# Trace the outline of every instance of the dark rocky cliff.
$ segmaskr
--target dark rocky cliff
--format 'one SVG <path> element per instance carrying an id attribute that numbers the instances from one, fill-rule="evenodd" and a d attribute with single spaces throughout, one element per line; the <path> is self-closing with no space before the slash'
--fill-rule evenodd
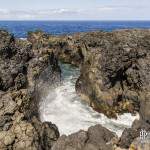
<path id="1" fill-rule="evenodd" d="M 143 102 L 148 97 L 150 81 L 149 67 L 150 65 L 150 30 L 124 30 L 122 31 L 116 31 L 109 33 L 101 32 L 96 34 L 95 44 L 88 44 L 88 55 L 85 62 L 83 64 L 81 70 L 81 74 L 77 82 L 76 87 L 77 92 L 88 101 L 91 106 L 96 110 L 105 114 L 109 117 L 115 117 L 116 113 L 120 113 L 129 112 L 134 113 L 135 111 L 139 111 L 140 102 Z M 92 35 L 88 34 L 82 38 L 89 41 Z M 86 37 L 89 36 L 89 38 Z"/>
<path id="2" fill-rule="evenodd" d="M 57 37 L 40 32 L 40 34 L 44 35 L 44 43 L 49 43 L 49 49 L 53 49 L 56 57 L 60 60 L 80 67 L 81 69 L 81 73 L 79 78 L 76 84 L 76 92 L 80 95 L 82 99 L 87 101 L 91 107 L 97 111 L 103 113 L 109 117 L 117 117 L 117 114 L 128 112 L 133 113 L 140 112 L 140 121 L 135 121 L 131 129 L 125 130 L 122 136 L 119 141 L 119 146 L 126 148 L 128 148 L 133 141 L 136 146 L 139 147 L 137 143 L 138 143 L 136 138 L 139 137 L 140 128 L 148 130 L 150 125 L 149 121 L 150 117 L 150 110 L 149 112 L 150 104 L 149 94 L 150 78 L 150 30 L 118 30 L 120 31 L 106 32 L 101 32 L 81 33 L 75 34 L 71 36 L 63 36 Z M 31 33 L 35 43 L 38 43 L 35 37 L 35 33 Z M 64 143 L 60 140 L 59 144 Z"/>
<path id="3" fill-rule="evenodd" d="M 0 149 L 15 149 L 40 150 L 48 149 L 59 150 L 67 149 L 72 150 L 91 150 L 120 149 L 117 147 L 137 149 L 142 146 L 139 142 L 139 133 L 141 129 L 150 130 L 150 64 L 150 30 L 124 30 L 109 32 L 102 32 L 80 33 L 69 36 L 53 36 L 40 31 L 30 32 L 26 41 L 16 39 L 6 31 L 0 30 L 0 115 Z M 38 119 L 38 101 L 41 95 L 45 93 L 48 86 L 52 84 L 60 81 L 60 69 L 58 65 L 58 60 L 72 64 L 80 67 L 81 73 L 76 85 L 76 90 L 83 100 L 87 101 L 91 107 L 97 111 L 103 113 L 109 117 L 115 117 L 116 119 L 118 113 L 121 114 L 127 112 L 135 113 L 140 112 L 140 120 L 136 120 L 130 129 L 126 129 L 120 139 L 116 138 L 115 134 L 100 126 L 91 127 L 87 132 L 81 131 L 72 135 L 68 136 L 59 137 L 59 133 L 57 127 L 51 123 L 41 123 Z M 145 150 L 149 145 L 145 144 Z"/>
<path id="4" fill-rule="evenodd" d="M 32 43 L 16 39 L 10 34 L 6 31 L 0 29 L 0 149 L 15 149 L 22 150 L 26 149 L 30 150 L 39 149 L 50 149 L 53 144 L 57 139 L 59 137 L 59 133 L 57 127 L 51 123 L 41 123 L 38 118 L 38 97 L 35 96 L 36 92 L 36 81 L 42 72 L 49 66 L 52 72 L 50 77 L 55 76 L 60 77 L 59 67 L 55 58 L 52 53 L 41 54 L 39 50 L 37 53 L 36 49 L 32 50 Z M 47 82 L 51 80 L 50 78 Z M 48 83 L 51 84 L 51 82 Z"/>

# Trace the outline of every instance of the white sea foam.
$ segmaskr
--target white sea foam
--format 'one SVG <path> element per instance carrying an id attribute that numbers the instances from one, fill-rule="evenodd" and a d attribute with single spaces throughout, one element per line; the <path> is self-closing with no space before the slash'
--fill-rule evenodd
<path id="1" fill-rule="evenodd" d="M 19 39 L 24 41 L 28 39 L 26 38 L 19 38 Z"/>
<path id="2" fill-rule="evenodd" d="M 130 127 L 132 123 L 137 117 L 138 116 L 133 116 L 130 114 L 125 114 L 120 116 L 119 115 L 117 120 L 108 118 L 102 114 L 96 112 L 91 108 L 89 106 L 82 102 L 78 96 L 75 91 L 75 75 L 68 75 L 64 80 L 62 84 L 56 88 L 51 89 L 47 97 L 41 101 L 40 107 L 41 119 L 43 121 L 50 121 L 58 126 L 61 135 L 64 134 L 68 135 L 69 134 L 79 131 L 80 129 L 85 130 L 87 130 L 90 126 L 98 124 L 100 124 L 114 132 L 119 136 L 121 135 L 122 131 L 126 128 Z"/>

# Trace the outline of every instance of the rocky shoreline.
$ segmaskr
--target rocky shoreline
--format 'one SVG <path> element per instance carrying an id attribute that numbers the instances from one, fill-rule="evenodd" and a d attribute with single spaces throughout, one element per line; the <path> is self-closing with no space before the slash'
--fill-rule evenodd
<path id="1" fill-rule="evenodd" d="M 32 49 L 32 44 L 27 41 L 23 41 L 19 39 L 15 39 L 12 35 L 5 31 L 1 30 L 0 33 L 0 94 L 0 149 L 26 149 L 30 150 L 39 149 L 50 149 L 52 145 L 57 139 L 59 137 L 59 133 L 57 127 L 51 123 L 40 123 L 38 116 L 38 97 L 36 89 L 37 83 L 36 85 L 36 80 L 41 73 L 48 67 L 52 68 L 51 69 L 51 76 L 50 77 L 54 76 L 51 80 L 57 77 L 56 74 L 59 78 L 60 71 L 59 73 L 59 67 L 55 58 L 54 57 L 53 53 L 43 53 L 39 51 Z M 41 85 L 44 87 L 45 85 L 44 79 L 40 81 L 44 84 Z M 51 84 L 50 80 L 46 81 Z"/>
<path id="2" fill-rule="evenodd" d="M 26 40 L 17 39 L 11 34 L 4 30 L 0 30 L 0 116 L 0 149 L 33 150 L 92 150 L 130 149 L 135 150 L 148 150 L 150 146 L 150 142 L 142 144 L 139 140 L 139 134 L 141 129 L 145 129 L 146 131 L 150 131 L 150 89 L 150 30 L 121 30 L 109 32 L 103 32 L 79 33 L 72 35 L 55 36 L 47 34 L 41 31 L 29 32 Z M 139 112 L 140 116 L 140 120 L 135 120 L 131 128 L 125 130 L 120 138 L 100 125 L 88 128 L 88 131 L 83 131 L 67 136 L 60 136 L 56 125 L 49 122 L 42 123 L 39 119 L 38 106 L 41 96 L 45 95 L 50 86 L 61 81 L 61 69 L 57 61 L 60 61 L 78 66 L 81 70 L 80 76 L 76 83 L 76 90 L 83 100 L 87 101 L 93 109 L 111 118 L 116 118 L 118 114 L 122 114 L 126 112 L 134 113 Z"/>

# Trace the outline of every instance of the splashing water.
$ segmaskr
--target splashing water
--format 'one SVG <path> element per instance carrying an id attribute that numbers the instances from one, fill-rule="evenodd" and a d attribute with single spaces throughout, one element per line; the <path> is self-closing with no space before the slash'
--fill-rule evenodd
<path id="1" fill-rule="evenodd" d="M 78 131 L 82 129 L 83 130 L 87 130 L 90 126 L 98 124 L 100 124 L 114 132 L 119 136 L 121 136 L 123 130 L 126 128 L 130 127 L 132 123 L 137 117 L 138 116 L 133 116 L 130 114 L 125 114 L 120 116 L 119 115 L 117 120 L 108 118 L 102 114 L 96 112 L 85 103 L 81 101 L 80 97 L 76 94 L 75 89 L 75 83 L 79 75 L 79 70 L 76 68 L 71 67 L 70 65 L 64 64 L 63 64 L 61 68 L 62 68 L 62 72 L 63 80 L 61 84 L 57 87 L 50 89 L 48 96 L 45 99 L 41 100 L 40 106 L 40 110 L 41 120 L 44 121 L 49 121 L 57 125 L 59 129 L 60 135 L 65 134 L 67 135 Z"/>

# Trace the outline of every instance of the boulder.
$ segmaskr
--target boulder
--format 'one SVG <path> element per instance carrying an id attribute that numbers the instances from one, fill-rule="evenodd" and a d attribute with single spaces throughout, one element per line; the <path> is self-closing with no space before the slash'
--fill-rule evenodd
<path id="1" fill-rule="evenodd" d="M 88 131 L 80 131 L 76 133 L 72 134 L 68 136 L 62 135 L 54 145 L 52 148 L 52 150 L 112 150 L 113 148 L 113 138 L 115 138 L 115 134 L 111 132 L 105 128 L 100 125 L 96 125 L 89 128 Z"/>
<path id="2" fill-rule="evenodd" d="M 132 145 L 133 141 L 137 139 L 137 138 L 140 139 L 140 132 L 143 130 L 147 131 L 147 134 L 150 130 L 150 125 L 147 123 L 143 121 L 139 120 L 135 120 L 134 123 L 133 123 L 131 128 L 127 129 L 124 130 L 121 137 L 120 136 L 120 141 L 119 139 L 118 145 L 123 148 L 128 148 Z M 142 143 L 142 140 L 141 141 Z"/>

